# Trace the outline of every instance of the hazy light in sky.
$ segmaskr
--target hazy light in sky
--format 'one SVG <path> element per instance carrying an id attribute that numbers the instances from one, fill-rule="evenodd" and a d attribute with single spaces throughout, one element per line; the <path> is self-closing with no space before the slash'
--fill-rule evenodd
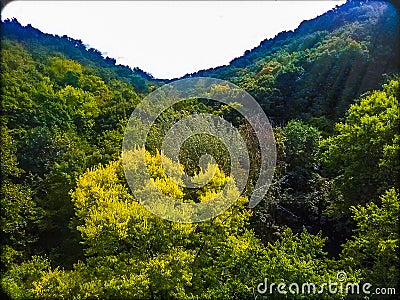
<path id="1" fill-rule="evenodd" d="M 234 58 L 243 55 L 244 51 L 254 48 L 265 38 L 271 38 L 281 31 L 295 29 L 302 21 L 316 17 L 345 1 L 236 1 L 207 1 L 203 2 L 195 1 L 85 1 L 13 1 L 2 10 L 2 20 L 9 18 L 17 18 L 22 25 L 30 24 L 34 27 L 46 33 L 69 36 L 93 47 L 102 52 L 104 56 L 115 58 L 119 64 L 140 68 L 158 78 L 174 78 L 203 69 L 227 64 Z"/>

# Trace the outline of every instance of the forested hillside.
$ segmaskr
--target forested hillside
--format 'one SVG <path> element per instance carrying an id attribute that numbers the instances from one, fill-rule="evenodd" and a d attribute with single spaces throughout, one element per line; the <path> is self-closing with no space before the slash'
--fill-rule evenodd
<path id="1" fill-rule="evenodd" d="M 366 91 L 377 88 L 384 82 L 382 74 L 391 74 L 398 71 L 400 65 L 399 40 L 399 21 L 398 10 L 388 1 L 350 1 L 349 2 L 313 20 L 305 21 L 293 32 L 281 32 L 276 37 L 262 41 L 259 46 L 246 52 L 242 57 L 234 59 L 229 65 L 197 72 L 187 76 L 199 76 L 223 78 L 241 86 L 250 92 L 259 101 L 271 120 L 281 124 L 293 118 L 315 119 L 316 124 L 322 121 L 336 121 L 343 116 L 350 103 Z"/>
<path id="2" fill-rule="evenodd" d="M 79 62 L 86 67 L 91 69 L 96 75 L 100 76 L 107 81 L 118 78 L 131 84 L 138 92 L 147 93 L 149 88 L 154 85 L 160 85 L 162 81 L 155 79 L 149 74 L 138 68 L 132 68 L 120 65 L 116 65 L 116 60 L 107 56 L 105 58 L 101 52 L 84 44 L 81 40 L 74 39 L 65 35 L 61 36 L 44 33 L 30 25 L 25 26 L 21 26 L 17 19 L 7 20 L 2 23 L 2 39 L 16 41 L 22 44 L 36 60 L 41 60 L 51 56 L 59 56 Z"/>
<path id="3" fill-rule="evenodd" d="M 193 114 L 207 113 L 222 117 L 236 126 L 246 140 L 252 167 L 246 190 L 226 212 L 206 222 L 183 224 L 164 220 L 147 211 L 136 199 L 125 179 L 121 158 L 122 141 L 129 117 L 145 95 L 167 81 L 156 79 L 142 70 L 116 65 L 113 58 L 103 58 L 99 51 L 86 48 L 82 41 L 45 34 L 30 26 L 21 26 L 16 19 L 2 22 L 1 59 L 1 274 L 2 298 L 21 299 L 252 299 L 266 297 L 257 291 L 257 286 L 264 281 L 289 284 L 311 282 L 318 286 L 329 282 L 371 284 L 373 288 L 394 288 L 400 293 L 399 225 L 400 139 L 399 15 L 393 5 L 385 1 L 351 1 L 313 20 L 303 22 L 294 32 L 281 33 L 223 67 L 197 72 L 186 77 L 207 76 L 230 80 L 253 95 L 272 121 L 277 151 L 277 162 L 272 184 L 262 202 L 253 209 L 247 206 L 259 169 L 259 146 L 249 125 L 233 107 L 202 99 L 188 99 L 164 111 L 152 128 L 144 148 L 133 150 L 131 168 L 138 168 L 136 157 L 144 153 L 152 179 L 160 190 L 181 202 L 201 202 L 209 200 L 231 181 L 226 147 L 214 137 L 200 134 L 185 144 L 180 153 L 181 165 L 165 157 L 160 150 L 165 132 L 180 119 Z M 166 170 L 184 170 L 198 179 L 211 169 L 215 171 L 211 181 L 198 190 L 183 188 L 170 179 Z M 271 299 L 316 299 L 314 294 L 280 294 L 275 291 Z M 199 158 L 206 153 L 212 154 L 217 164 L 203 169 L 198 167 Z M 347 295 L 344 291 L 333 293 L 323 290 L 324 299 L 361 298 L 361 295 Z M 134 133 L 141 134 L 142 124 L 138 123 Z M 345 278 L 337 279 L 340 272 L 345 272 Z M 238 193 L 234 186 L 229 193 Z M 379 297 L 393 298 L 393 294 Z"/>

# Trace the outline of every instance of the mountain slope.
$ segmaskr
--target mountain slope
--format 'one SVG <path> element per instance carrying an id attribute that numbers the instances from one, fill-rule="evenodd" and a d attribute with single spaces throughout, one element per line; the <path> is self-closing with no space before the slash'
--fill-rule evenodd
<path id="1" fill-rule="evenodd" d="M 150 85 L 159 85 L 161 82 L 148 73 L 138 68 L 131 68 L 127 66 L 116 65 L 116 60 L 109 57 L 103 57 L 100 51 L 93 48 L 87 48 L 81 40 L 74 39 L 65 35 L 61 37 L 57 35 L 48 34 L 44 33 L 30 25 L 23 26 L 15 19 L 2 21 L 2 40 L 11 40 L 22 44 L 32 55 L 34 59 L 41 60 L 49 56 L 62 56 L 68 59 L 74 60 L 91 69 L 108 82 L 113 79 L 120 79 L 133 85 L 138 92 L 147 93 Z"/>
<path id="2" fill-rule="evenodd" d="M 326 118 L 331 121 L 335 121 L 342 116 L 352 101 L 366 91 L 377 88 L 385 80 L 383 75 L 398 73 L 400 64 L 399 45 L 399 13 L 389 1 L 351 1 L 309 21 L 305 21 L 294 31 L 279 33 L 276 37 L 262 41 L 258 47 L 246 52 L 243 56 L 232 60 L 229 65 L 197 72 L 183 77 L 192 77 L 201 76 L 222 78 L 233 82 L 249 91 L 260 103 L 272 120 L 280 123 L 295 118 Z"/>
<path id="3" fill-rule="evenodd" d="M 378 88 L 385 80 L 384 76 L 399 72 L 400 63 L 399 44 L 399 15 L 394 5 L 387 1 L 350 1 L 312 20 L 302 22 L 296 30 L 279 33 L 276 37 L 262 41 L 258 47 L 247 51 L 243 56 L 233 59 L 229 65 L 200 71 L 186 75 L 182 78 L 202 76 L 221 78 L 237 84 L 247 90 L 257 99 L 272 121 L 279 124 L 294 118 L 313 120 L 314 125 L 321 126 L 332 123 L 343 117 L 344 113 L 352 102 L 366 91 Z M 115 59 L 103 57 L 99 51 L 93 48 L 87 49 L 83 42 L 69 37 L 46 34 L 30 26 L 21 26 L 16 20 L 2 22 L 2 40 L 12 40 L 23 44 L 35 59 L 40 60 L 47 56 L 61 55 L 68 59 L 74 60 L 91 69 L 107 83 L 112 79 L 120 79 L 133 85 L 136 91 L 145 94 L 155 87 L 171 80 L 158 80 L 138 68 L 116 65 Z"/>

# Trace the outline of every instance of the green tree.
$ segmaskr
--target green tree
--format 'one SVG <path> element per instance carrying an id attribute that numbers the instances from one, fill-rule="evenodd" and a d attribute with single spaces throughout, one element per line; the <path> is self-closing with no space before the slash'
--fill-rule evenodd
<path id="1" fill-rule="evenodd" d="M 136 201 L 126 185 L 122 171 L 121 162 L 117 161 L 106 166 L 90 170 L 80 177 L 76 188 L 72 194 L 72 198 L 76 211 L 76 219 L 74 223 L 81 234 L 86 257 L 85 262 L 76 264 L 73 271 L 53 269 L 41 275 L 31 283 L 29 290 L 37 297 L 52 298 L 92 297 L 107 298 L 195 298 L 200 297 L 212 299 L 234 294 L 238 289 L 245 294 L 249 294 L 255 283 L 254 275 L 257 269 L 251 254 L 261 246 L 258 241 L 246 227 L 251 212 L 243 207 L 248 200 L 241 197 L 230 209 L 212 220 L 197 224 L 183 224 L 166 221 L 152 214 Z M 149 169 L 155 183 L 163 192 L 180 201 L 196 201 L 196 199 L 185 200 L 184 190 L 165 175 L 162 166 L 162 154 L 151 155 L 146 153 Z M 206 188 L 198 191 L 198 201 L 206 201 L 219 192 L 229 179 L 217 169 L 213 178 Z M 6 282 L 8 287 L 16 285 L 15 281 L 9 282 L 13 277 L 9 275 Z M 176 163 L 168 161 L 166 168 L 174 168 L 178 171 Z M 20 269 L 13 269 L 9 272 L 24 272 L 22 264 Z M 76 278 L 80 285 L 72 282 L 71 278 Z M 145 149 L 137 149 L 136 155 Z"/>
<path id="2" fill-rule="evenodd" d="M 398 194 L 393 187 L 382 195 L 380 205 L 370 202 L 364 206 L 358 205 L 351 208 L 353 214 L 353 218 L 357 223 L 355 234 L 351 239 L 343 245 L 343 250 L 341 255 L 342 263 L 347 269 L 360 270 L 363 282 L 367 282 L 377 286 L 389 288 L 394 287 L 399 288 L 398 279 L 400 275 L 399 267 L 400 261 L 398 253 L 399 247 L 399 220 L 400 210 Z"/>
<path id="3" fill-rule="evenodd" d="M 282 129 L 286 139 L 285 144 L 286 155 L 285 159 L 286 165 L 286 180 L 287 186 L 296 191 L 305 192 L 309 189 L 310 182 L 312 175 L 318 170 L 319 165 L 317 157 L 318 145 L 320 137 L 320 134 L 317 129 L 300 121 L 291 121 Z"/>
<path id="4" fill-rule="evenodd" d="M 380 194 L 392 187 L 398 187 L 399 179 L 399 148 L 398 143 L 399 139 L 400 117 L 399 103 L 400 83 L 399 79 L 393 79 L 383 86 L 382 90 L 375 91 L 364 97 L 358 103 L 351 106 L 347 113 L 345 122 L 336 124 L 336 132 L 333 136 L 321 141 L 322 157 L 329 175 L 335 178 L 335 185 L 342 195 L 342 200 L 340 196 L 331 204 L 338 209 L 338 214 L 342 211 L 347 211 L 350 206 L 369 201 L 377 201 Z"/>
<path id="5" fill-rule="evenodd" d="M 32 255 L 33 246 L 38 237 L 38 224 L 43 215 L 43 211 L 38 208 L 32 197 L 33 192 L 27 184 L 19 183 L 22 171 L 18 166 L 16 154 L 16 144 L 9 130 L 6 126 L 1 126 L 0 130 L 2 147 L 1 148 L 1 180 L 0 195 L 1 213 L 0 217 L 1 229 L 1 270 L 3 271 L 14 263 L 18 263 Z"/>

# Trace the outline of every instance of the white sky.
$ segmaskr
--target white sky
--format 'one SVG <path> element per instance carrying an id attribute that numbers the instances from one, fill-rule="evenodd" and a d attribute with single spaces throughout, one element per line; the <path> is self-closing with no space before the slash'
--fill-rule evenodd
<path id="1" fill-rule="evenodd" d="M 263 39 L 272 37 L 284 30 L 293 30 L 304 20 L 309 20 L 346 1 L 322 0 L 318 1 L 206 1 L 100 1 L 14 1 L 7 5 L 1 13 L 2 20 L 14 17 L 23 25 L 30 24 L 46 33 L 65 35 L 78 39 L 102 52 L 103 54 L 116 59 L 117 63 L 140 68 L 158 78 L 174 78 L 203 69 L 228 64 L 233 58 L 241 56 L 244 52 L 257 46 Z"/>

